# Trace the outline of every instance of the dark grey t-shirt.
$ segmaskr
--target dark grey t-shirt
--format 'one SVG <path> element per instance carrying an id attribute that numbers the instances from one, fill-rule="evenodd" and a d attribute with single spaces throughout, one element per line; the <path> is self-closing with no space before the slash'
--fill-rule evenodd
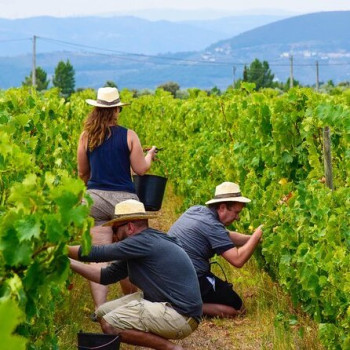
<path id="1" fill-rule="evenodd" d="M 198 320 L 202 313 L 202 303 L 198 281 L 196 277 L 196 273 L 188 256 L 182 248 L 177 244 L 175 239 L 159 231 L 149 228 L 140 233 L 129 237 L 120 242 L 112 244 L 100 246 L 93 246 L 89 256 L 81 256 L 81 251 L 78 258 L 82 261 L 97 262 L 102 262 L 115 261 L 101 271 L 101 284 L 111 284 L 129 276 L 131 282 L 142 290 L 145 299 L 154 302 L 169 302 L 173 308 L 183 315 L 194 317 Z"/>
<path id="2" fill-rule="evenodd" d="M 219 220 L 216 211 L 212 210 L 205 206 L 193 206 L 186 211 L 173 225 L 167 234 L 172 237 L 176 237 L 181 245 L 187 253 L 192 261 L 199 278 L 210 273 L 210 259 L 216 254 L 220 255 L 227 250 L 233 248 L 234 244 L 231 240 L 225 227 Z"/>

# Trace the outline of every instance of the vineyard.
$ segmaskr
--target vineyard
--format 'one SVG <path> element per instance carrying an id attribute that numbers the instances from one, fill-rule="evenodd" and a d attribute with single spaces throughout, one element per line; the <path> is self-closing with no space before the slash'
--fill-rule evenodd
<path id="1" fill-rule="evenodd" d="M 188 99 L 180 100 L 161 90 L 157 90 L 155 94 L 133 98 L 131 91 L 122 91 L 122 100 L 131 102 L 130 106 L 123 109 L 119 123 L 137 131 L 143 145 L 157 145 L 163 149 L 152 169 L 154 173 L 168 176 L 177 193 L 184 198 L 183 210 L 193 204 L 202 204 L 212 196 L 216 185 L 224 181 L 239 182 L 242 191 L 252 202 L 235 228 L 248 233 L 260 224 L 264 223 L 264 240 L 256 257 L 261 265 L 290 295 L 295 305 L 299 305 L 319 323 L 319 337 L 327 349 L 350 349 L 350 192 L 349 183 L 350 161 L 350 92 L 346 91 L 332 95 L 319 94 L 310 89 L 293 89 L 282 95 L 272 89 L 256 93 L 249 83 L 238 90 L 229 90 L 222 96 L 209 96 L 203 91 L 192 89 Z M 95 97 L 95 91 L 87 90 L 74 94 L 66 102 L 55 89 L 40 93 L 23 88 L 0 91 L 0 314 L 1 330 L 7 349 L 56 349 L 58 342 L 54 321 L 55 311 L 64 300 L 69 282 L 70 270 L 65 248 L 68 243 L 81 242 L 86 250 L 90 246 L 89 232 L 92 222 L 88 217 L 90 201 L 86 198 L 84 184 L 76 177 L 76 148 L 83 120 L 90 109 L 84 100 Z M 326 127 L 330 128 L 334 191 L 330 190 L 325 184 L 323 131 Z M 87 199 L 88 205 L 80 205 L 83 198 Z"/>

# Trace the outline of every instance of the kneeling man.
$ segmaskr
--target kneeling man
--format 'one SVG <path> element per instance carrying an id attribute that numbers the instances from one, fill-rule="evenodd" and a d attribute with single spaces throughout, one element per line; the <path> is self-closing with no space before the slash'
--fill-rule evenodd
<path id="1" fill-rule="evenodd" d="M 148 219 L 157 215 L 146 212 L 142 203 L 135 200 L 127 200 L 116 205 L 115 210 L 115 218 L 103 225 L 112 226 L 114 243 L 101 246 L 93 246 L 90 253 L 86 256 L 82 255 L 80 246 L 69 246 L 69 256 L 71 260 L 71 268 L 89 280 L 106 285 L 117 282 L 127 277 L 142 291 L 102 304 L 96 312 L 103 331 L 108 334 L 117 334 L 121 336 L 121 342 L 157 349 L 182 349 L 182 347 L 171 342 L 167 339 L 181 339 L 191 334 L 198 326 L 202 312 L 202 303 L 198 281 L 195 271 L 190 259 L 183 249 L 177 244 L 175 239 L 148 226 Z M 104 268 L 82 263 L 76 260 L 87 262 L 113 262 Z"/>
<path id="2" fill-rule="evenodd" d="M 207 206 L 194 206 L 188 209 L 174 224 L 169 231 L 169 235 L 177 238 L 190 257 L 196 270 L 200 286 L 203 303 L 203 314 L 208 316 L 231 317 L 241 314 L 245 311 L 242 300 L 232 288 L 232 284 L 222 280 L 213 274 L 210 270 L 210 260 L 215 254 L 220 255 L 232 265 L 239 268 L 247 262 L 253 253 L 262 236 L 262 226 L 258 227 L 251 236 L 228 230 L 224 227 L 232 224 L 234 220 L 239 220 L 239 214 L 250 200 L 242 195 L 238 185 L 231 182 L 224 182 L 216 187 L 215 197 L 207 202 Z"/>

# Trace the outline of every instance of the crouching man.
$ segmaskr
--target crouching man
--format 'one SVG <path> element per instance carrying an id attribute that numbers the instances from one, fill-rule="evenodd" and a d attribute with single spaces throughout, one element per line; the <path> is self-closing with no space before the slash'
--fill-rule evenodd
<path id="1" fill-rule="evenodd" d="M 229 225 L 238 220 L 241 212 L 250 199 L 242 196 L 239 186 L 231 182 L 224 182 L 216 187 L 215 197 L 206 202 L 207 206 L 200 205 L 189 208 L 173 225 L 168 232 L 169 236 L 177 238 L 181 245 L 190 257 L 197 272 L 203 303 L 203 314 L 208 316 L 223 317 L 234 317 L 245 312 L 242 300 L 227 281 L 222 280 L 212 273 L 210 260 L 215 254 L 222 257 L 234 266 L 240 268 L 249 260 L 262 237 L 262 225 L 257 228 L 251 236 L 228 230 L 224 227 Z"/>
<path id="2" fill-rule="evenodd" d="M 182 339 L 191 334 L 198 326 L 202 312 L 202 303 L 197 276 L 190 259 L 183 249 L 169 236 L 148 226 L 148 219 L 157 216 L 151 213 L 146 212 L 142 203 L 135 200 L 127 200 L 117 204 L 115 208 L 115 218 L 103 225 L 112 227 L 114 243 L 101 246 L 93 246 L 87 257 L 82 255 L 80 246 L 69 246 L 69 253 L 72 269 L 89 280 L 105 285 L 117 282 L 127 277 L 142 291 L 106 303 L 100 306 L 96 313 L 104 333 L 120 335 L 121 341 L 130 344 L 157 349 L 172 349 L 179 350 L 183 348 L 171 342 L 167 339 Z M 79 261 L 88 262 L 113 262 L 106 267 L 102 268 L 93 265 L 85 264 Z"/>

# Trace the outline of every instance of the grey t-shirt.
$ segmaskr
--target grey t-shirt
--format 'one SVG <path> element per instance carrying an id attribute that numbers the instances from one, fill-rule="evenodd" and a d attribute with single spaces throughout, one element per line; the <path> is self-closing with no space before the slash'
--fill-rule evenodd
<path id="1" fill-rule="evenodd" d="M 149 228 L 140 233 L 129 237 L 120 242 L 101 246 L 93 246 L 89 256 L 81 256 L 81 251 L 79 251 L 79 260 L 93 262 L 106 262 L 113 261 L 113 263 L 101 271 L 101 284 L 111 284 L 129 276 L 131 282 L 142 290 L 145 299 L 154 302 L 169 302 L 176 311 L 183 315 L 194 317 L 198 320 L 201 316 L 202 312 L 202 303 L 198 281 L 196 277 L 196 273 L 188 256 L 182 248 L 177 244 L 175 239 L 159 231 Z"/>
<path id="2" fill-rule="evenodd" d="M 233 248 L 234 246 L 224 225 L 220 222 L 216 211 L 212 210 L 205 206 L 193 206 L 186 211 L 173 225 L 167 234 L 172 237 L 176 237 L 179 242 L 191 259 L 196 271 L 198 278 L 207 275 L 210 271 L 210 259 L 216 254 L 220 255 L 227 250 Z"/>

